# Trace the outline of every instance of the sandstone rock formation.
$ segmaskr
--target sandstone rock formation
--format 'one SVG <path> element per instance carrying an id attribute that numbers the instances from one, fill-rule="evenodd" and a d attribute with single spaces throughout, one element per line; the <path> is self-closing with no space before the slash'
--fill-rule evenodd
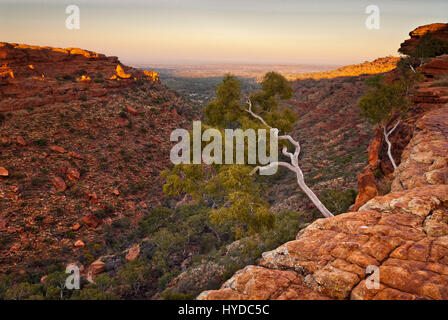
<path id="1" fill-rule="evenodd" d="M 424 126 L 424 120 L 417 121 L 426 112 L 440 108 L 448 103 L 448 89 L 445 87 L 440 87 L 434 86 L 434 80 L 436 80 L 448 72 L 448 55 L 443 55 L 432 59 L 418 69 L 423 73 L 427 81 L 419 84 L 412 98 L 412 105 L 408 112 L 407 116 L 403 119 L 395 132 L 390 138 L 393 147 L 392 151 L 395 161 L 399 164 L 405 148 L 411 148 L 408 144 L 412 137 L 416 129 L 420 131 L 420 126 Z M 393 176 L 393 169 L 387 156 L 386 151 L 386 145 L 383 141 L 383 137 L 380 128 L 376 128 L 374 139 L 369 147 L 369 164 L 358 175 L 358 180 L 359 192 L 353 210 L 357 210 L 370 199 L 379 194 L 378 186 L 378 182 L 375 176 L 375 171 L 379 171 L 383 173 L 387 176 Z M 388 128 L 392 128 L 394 121 L 389 124 Z M 398 190 L 396 186 L 392 190 Z"/>
<path id="2" fill-rule="evenodd" d="M 286 243 L 276 249 L 263 254 L 258 266 L 249 266 L 239 271 L 218 290 L 204 291 L 197 299 L 413 299 L 448 299 L 448 162 L 448 106 L 439 96 L 430 103 L 418 102 L 409 112 L 415 118 L 407 125 L 414 130 L 402 154 L 400 165 L 395 173 L 391 192 L 383 196 L 377 196 L 372 192 L 374 197 L 359 207 L 359 211 L 344 213 L 332 218 L 317 220 L 298 234 L 295 240 Z M 369 164 L 378 165 L 379 138 L 374 140 L 370 149 Z M 368 273 L 377 268 L 378 285 L 372 287 Z M 422 84 L 419 90 L 429 87 L 430 82 Z M 444 92 L 441 88 L 431 91 Z"/>
<path id="3" fill-rule="evenodd" d="M 400 47 L 399 52 L 403 54 L 410 54 L 414 49 L 419 40 L 423 36 L 427 33 L 431 33 L 432 37 L 447 41 L 448 41 L 448 24 L 444 23 L 435 23 L 427 25 L 421 26 L 413 30 L 409 34 L 411 38 L 403 42 Z"/>
<path id="4" fill-rule="evenodd" d="M 109 57 L 95 52 L 74 48 L 63 49 L 59 48 L 32 46 L 22 44 L 0 43 L 0 111 L 7 111 L 45 106 L 57 102 L 65 102 L 77 100 L 84 101 L 89 98 L 106 96 L 113 89 L 132 86 L 136 81 L 158 82 L 158 76 L 156 72 L 143 71 L 122 65 L 117 57 Z"/>
<path id="5" fill-rule="evenodd" d="M 374 198 L 368 202 L 357 212 L 350 212 L 327 219 L 319 219 L 298 234 L 296 240 L 289 242 L 274 250 L 263 254 L 259 267 L 250 266 L 238 272 L 222 286 L 221 290 L 203 292 L 198 299 L 328 299 L 448 299 L 448 223 L 448 185 L 440 184 L 409 189 Z M 380 288 L 372 290 L 366 287 L 366 270 L 368 266 L 379 266 Z M 448 130 L 448 106 L 438 112 L 443 112 L 445 120 L 443 126 L 444 130 Z"/>
<path id="6" fill-rule="evenodd" d="M 125 219 L 130 231 L 147 211 L 160 203 L 163 182 L 158 173 L 169 165 L 170 133 L 175 128 L 188 128 L 194 113 L 192 105 L 160 83 L 156 73 L 142 71 L 120 64 L 117 58 L 77 49 L 64 49 L 0 43 L 0 146 L 2 157 L 0 164 L 0 236 L 1 240 L 0 272 L 22 270 L 42 272 L 42 263 L 50 265 L 55 258 L 64 263 L 75 261 L 92 247 L 93 243 L 103 246 L 107 235 L 104 230 L 109 226 L 113 228 Z M 82 250 L 74 245 L 80 238 L 85 246 Z M 117 75 L 117 65 L 121 76 L 130 75 L 127 80 Z M 137 112 L 127 112 L 126 105 L 131 108 Z M 94 252 L 92 257 L 97 258 L 99 253 Z"/>

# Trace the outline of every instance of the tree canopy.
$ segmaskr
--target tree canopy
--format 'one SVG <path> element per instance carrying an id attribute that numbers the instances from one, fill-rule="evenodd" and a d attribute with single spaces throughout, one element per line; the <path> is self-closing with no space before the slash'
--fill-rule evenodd
<path id="1" fill-rule="evenodd" d="M 275 219 L 273 214 L 269 210 L 269 203 L 263 199 L 262 186 L 255 176 L 249 175 L 253 167 L 245 163 L 241 165 L 218 164 L 208 165 L 188 165 L 180 164 L 162 172 L 162 176 L 167 180 L 164 186 L 164 192 L 169 195 L 189 194 L 197 200 L 209 202 L 212 207 L 211 218 L 215 223 L 232 223 L 233 231 L 239 236 L 256 233 L 273 227 Z M 205 107 L 204 113 L 205 117 L 204 121 L 205 125 L 219 130 L 239 128 L 245 130 L 249 128 L 256 129 L 266 128 L 260 121 L 254 118 L 247 112 L 248 106 L 241 91 L 241 83 L 237 78 L 231 75 L 226 75 L 216 90 L 216 98 Z M 297 118 L 293 112 L 286 108 L 280 108 L 279 101 L 291 98 L 293 91 L 288 81 L 280 74 L 273 72 L 268 72 L 264 77 L 261 83 L 261 89 L 250 95 L 253 111 L 264 118 L 270 126 L 277 128 L 281 131 L 286 132 L 290 131 Z"/>

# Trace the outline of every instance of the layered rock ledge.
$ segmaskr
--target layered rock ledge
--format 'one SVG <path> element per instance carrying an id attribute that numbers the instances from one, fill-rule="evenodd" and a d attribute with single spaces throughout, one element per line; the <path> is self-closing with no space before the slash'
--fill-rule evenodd
<path id="1" fill-rule="evenodd" d="M 406 123 L 406 128 L 411 130 L 410 137 L 400 139 L 408 142 L 401 150 L 401 160 L 393 175 L 391 192 L 383 196 L 374 193 L 357 207 L 358 211 L 345 213 L 331 218 L 317 220 L 298 234 L 295 240 L 286 243 L 274 250 L 263 254 L 258 266 L 249 266 L 237 272 L 217 290 L 204 291 L 196 299 L 205 300 L 232 299 L 357 299 L 448 299 L 448 108 L 445 88 L 435 86 L 430 82 L 426 82 L 417 90 L 414 107 L 410 110 L 413 120 Z M 381 143 L 380 138 L 370 149 L 369 165 L 378 164 L 378 154 Z M 379 286 L 373 287 L 366 282 L 373 267 L 379 276 Z M 432 65 L 446 61 L 447 55 L 432 60 Z M 428 67 L 422 66 L 422 72 L 428 72 Z"/>

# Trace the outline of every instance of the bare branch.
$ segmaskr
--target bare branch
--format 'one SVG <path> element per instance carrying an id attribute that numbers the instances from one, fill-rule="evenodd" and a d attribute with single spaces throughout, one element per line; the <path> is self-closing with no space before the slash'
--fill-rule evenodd
<path id="1" fill-rule="evenodd" d="M 394 171 L 397 167 L 395 162 L 392 156 L 391 149 L 392 146 L 390 141 L 389 140 L 390 133 L 391 135 L 400 123 L 400 120 L 398 120 L 394 127 L 390 130 L 387 133 L 387 125 L 384 125 L 383 129 L 383 133 L 385 138 L 385 140 L 388 146 L 388 156 L 391 162 L 394 169 Z"/>
<path id="2" fill-rule="evenodd" d="M 249 113 L 254 117 L 261 121 L 263 124 L 269 128 L 273 128 L 267 124 L 264 120 L 264 119 L 252 112 L 252 104 L 250 99 L 249 97 L 247 101 L 249 105 L 249 109 L 247 111 L 245 108 L 245 111 Z"/>
<path id="3" fill-rule="evenodd" d="M 295 172 L 295 168 L 290 164 L 286 162 L 273 162 L 268 165 L 264 166 L 258 166 L 253 169 L 250 173 L 250 175 L 252 175 L 256 173 L 256 172 L 260 170 L 261 171 L 270 169 L 278 166 L 282 166 L 287 168 Z"/>
<path id="4" fill-rule="evenodd" d="M 332 217 L 333 215 L 318 198 L 310 188 L 305 184 L 303 173 L 298 164 L 298 158 L 301 150 L 299 142 L 295 140 L 289 135 L 278 136 L 278 140 L 288 140 L 291 144 L 295 146 L 295 150 L 294 154 L 288 151 L 286 146 L 283 147 L 282 152 L 285 156 L 289 157 L 291 161 L 291 164 L 286 162 L 273 162 L 265 166 L 258 166 L 253 169 L 250 174 L 252 175 L 258 171 L 267 170 L 279 166 L 283 166 L 296 173 L 297 178 L 297 182 L 302 191 L 304 192 L 322 214 L 325 217 Z M 257 115 L 252 111 L 252 104 L 249 97 L 248 99 L 249 110 L 244 110 L 249 113 L 254 117 L 258 119 L 267 127 L 271 128 L 264 120 L 264 119 Z M 278 135 L 278 129 L 275 128 L 277 133 Z"/>

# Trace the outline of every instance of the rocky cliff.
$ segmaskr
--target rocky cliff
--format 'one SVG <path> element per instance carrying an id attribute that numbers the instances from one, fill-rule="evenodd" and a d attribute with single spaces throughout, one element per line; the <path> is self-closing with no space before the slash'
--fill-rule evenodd
<path id="1" fill-rule="evenodd" d="M 28 108 L 38 107 L 58 102 L 66 102 L 104 96 L 108 94 L 113 90 L 131 86 L 138 81 L 145 81 L 158 82 L 158 76 L 155 72 L 142 71 L 122 65 L 117 57 L 109 57 L 95 52 L 74 48 L 63 49 L 59 48 L 32 46 L 22 44 L 0 43 L 0 112 Z"/>
<path id="2" fill-rule="evenodd" d="M 415 49 L 416 45 L 419 41 L 425 34 L 430 33 L 433 38 L 435 38 L 446 41 L 448 40 L 448 25 L 445 23 L 435 23 L 431 24 L 425 25 L 419 27 L 415 29 L 409 33 L 410 38 L 402 43 L 400 47 L 399 52 L 403 54 L 409 54 Z"/>
<path id="3" fill-rule="evenodd" d="M 400 159 L 398 168 L 393 174 L 388 167 L 382 149 L 381 132 L 377 130 L 374 140 L 369 148 L 369 167 L 359 175 L 360 193 L 357 200 L 358 211 L 341 214 L 332 218 L 317 220 L 298 234 L 295 240 L 288 242 L 274 250 L 264 253 L 258 266 L 248 266 L 236 273 L 217 290 L 204 291 L 197 299 L 443 299 L 448 299 L 448 172 L 448 110 L 447 89 L 436 80 L 448 74 L 448 55 L 433 59 L 420 68 L 427 80 L 419 85 L 407 118 L 393 139 L 395 159 Z M 369 178 L 375 180 L 373 168 L 381 167 L 391 179 L 391 191 L 383 196 L 379 195 L 376 183 L 368 184 Z M 368 266 L 378 266 L 379 286 L 369 289 L 366 283 Z"/>
<path id="4" fill-rule="evenodd" d="M 142 216 L 161 202 L 163 182 L 158 173 L 169 165 L 170 133 L 175 128 L 188 127 L 191 122 L 187 118 L 192 116 L 192 106 L 158 81 L 157 74 L 138 70 L 121 64 L 117 58 L 79 49 L 64 49 L 0 43 L 0 191 L 0 271 L 32 271 L 56 263 L 78 261 L 88 265 L 113 242 L 118 242 L 117 251 L 131 243 L 126 237 Z"/>

